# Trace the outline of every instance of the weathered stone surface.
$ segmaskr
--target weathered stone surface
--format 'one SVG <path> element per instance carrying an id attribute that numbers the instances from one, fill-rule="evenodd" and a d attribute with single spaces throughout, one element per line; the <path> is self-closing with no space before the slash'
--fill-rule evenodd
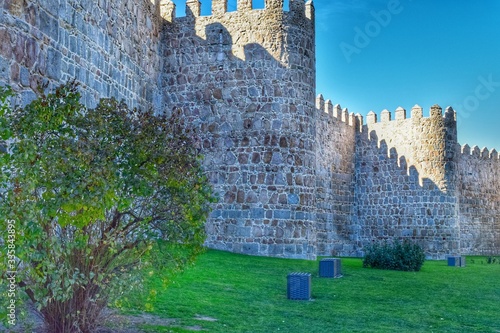
<path id="1" fill-rule="evenodd" d="M 188 0 L 186 17 L 175 17 L 175 7 L 170 0 L 110 1 L 0 0 L 0 84 L 10 84 L 20 92 L 20 104 L 25 105 L 35 97 L 34 90 L 44 82 L 52 86 L 74 78 L 82 82 L 82 101 L 92 107 L 101 96 L 123 99 L 132 107 L 153 108 L 160 113 L 181 109 L 188 123 L 198 129 L 206 173 L 220 198 L 206 224 L 208 247 L 257 255 L 313 259 L 317 255 L 361 256 L 364 245 L 380 239 L 412 239 L 423 245 L 429 257 L 440 258 L 449 253 L 482 254 L 500 252 L 500 192 L 498 188 L 500 165 L 497 150 L 457 145 L 456 116 L 452 108 L 431 107 L 430 117 L 424 119 L 422 108 L 415 104 L 408 119 L 406 110 L 399 106 L 394 117 L 386 109 L 379 116 L 373 112 L 368 113 L 365 125 L 361 115 L 355 115 L 324 97 L 315 95 L 315 55 L 314 6 L 301 0 L 290 0 L 289 11 L 283 11 L 281 0 L 269 0 L 265 9 L 253 10 L 251 0 L 238 0 L 238 11 L 227 12 L 227 0 L 213 1 L 212 15 L 200 17 L 200 1 Z"/>
<path id="2" fill-rule="evenodd" d="M 94 101 L 100 97 L 114 97 L 125 100 L 130 106 L 154 107 L 158 110 L 163 107 L 158 100 L 154 101 L 151 95 L 159 96 L 159 75 L 162 53 L 160 49 L 160 31 L 164 21 L 156 15 L 156 9 L 154 4 L 147 0 L 132 3 L 122 0 L 110 2 L 97 1 L 15 0 L 6 0 L 0 11 L 0 54 L 16 71 L 5 73 L 0 78 L 0 83 L 10 83 L 26 97 L 35 95 L 27 90 L 43 81 L 38 75 L 45 78 L 53 85 L 75 78 L 82 82 L 82 86 L 86 91 L 87 101 Z M 108 32 L 108 26 L 114 27 Z"/>

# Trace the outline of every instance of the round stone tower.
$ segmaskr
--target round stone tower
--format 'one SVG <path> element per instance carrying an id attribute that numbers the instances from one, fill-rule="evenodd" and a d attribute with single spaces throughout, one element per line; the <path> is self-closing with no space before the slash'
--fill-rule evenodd
<path id="1" fill-rule="evenodd" d="M 314 200 L 315 77 L 314 9 L 311 1 L 305 4 L 303 0 L 290 0 L 289 11 L 283 11 L 283 0 L 266 0 L 265 9 L 252 9 L 251 0 L 238 0 L 236 11 L 227 12 L 227 0 L 212 0 L 212 15 L 201 17 L 199 0 L 187 0 L 186 17 L 175 18 L 171 2 L 163 2 L 163 15 L 165 19 L 164 53 L 165 65 L 162 85 L 166 110 L 180 108 L 191 123 L 198 129 L 207 172 L 219 198 L 207 223 L 207 245 L 214 248 L 249 254 L 294 258 L 314 258 L 316 252 Z"/>

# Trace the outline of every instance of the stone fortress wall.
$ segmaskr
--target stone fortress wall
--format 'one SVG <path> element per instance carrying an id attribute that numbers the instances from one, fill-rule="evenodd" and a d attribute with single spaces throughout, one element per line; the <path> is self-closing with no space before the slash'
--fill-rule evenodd
<path id="1" fill-rule="evenodd" d="M 338 105 L 333 105 L 330 100 L 325 100 L 320 94 L 316 99 L 316 111 L 318 115 L 316 123 L 316 212 L 317 251 L 319 255 L 355 255 L 358 247 L 355 228 L 353 224 L 352 215 L 354 208 L 354 187 L 356 138 L 359 119 Z"/>
<path id="2" fill-rule="evenodd" d="M 82 84 L 83 100 L 89 105 L 95 105 L 98 98 L 112 96 L 126 101 L 129 106 L 160 107 L 161 101 L 158 83 L 161 60 L 160 44 L 163 21 L 159 14 L 159 8 L 147 0 L 132 1 L 124 0 L 69 0 L 0 0 L 0 82 L 7 82 L 21 93 L 23 104 L 35 98 L 34 91 L 42 84 L 47 84 L 51 87 L 75 78 Z"/>
<path id="3" fill-rule="evenodd" d="M 500 192 L 498 188 L 500 176 L 500 161 L 496 150 L 480 149 L 476 146 L 470 148 L 467 144 L 461 147 L 457 145 L 458 165 L 458 182 L 459 220 L 461 241 L 460 247 L 462 252 L 470 254 L 498 254 L 500 250 Z"/>
<path id="4" fill-rule="evenodd" d="M 252 10 L 250 0 L 238 1 L 238 11 L 227 12 L 227 1 L 219 0 L 212 1 L 212 15 L 200 16 L 200 1 L 187 0 L 186 17 L 174 18 L 172 6 L 167 20 L 164 76 L 162 80 L 166 109 L 179 108 L 201 133 L 205 167 L 220 199 L 207 222 L 208 245 L 215 248 L 245 253 L 300 258 L 314 258 L 316 252 L 314 171 L 315 119 L 314 105 L 315 63 L 313 6 L 301 0 L 291 0 L 289 12 L 283 11 L 283 2 L 279 0 L 267 0 L 265 10 Z"/>
<path id="5" fill-rule="evenodd" d="M 424 117 L 422 108 L 415 106 L 408 117 L 404 109 L 398 108 L 393 116 L 385 109 L 377 122 L 377 114 L 368 113 L 365 124 L 361 115 L 355 115 L 316 94 L 314 6 L 311 1 L 289 0 L 289 10 L 283 10 L 283 0 L 266 0 L 265 9 L 252 9 L 252 0 L 237 0 L 237 11 L 227 12 L 227 0 L 212 0 L 211 15 L 201 17 L 199 0 L 186 0 L 186 17 L 175 17 L 175 6 L 170 0 L 100 0 L 96 1 L 28 0 L 0 0 L 0 84 L 10 84 L 21 93 L 23 104 L 32 99 L 37 85 L 45 81 L 50 86 L 75 78 L 82 82 L 84 102 L 93 106 L 99 97 L 114 97 L 125 100 L 129 105 L 169 112 L 179 109 L 198 131 L 207 173 L 220 199 L 207 222 L 207 245 L 213 248 L 255 255 L 313 259 L 318 255 L 362 256 L 363 246 L 379 239 L 407 238 L 416 240 L 424 246 L 429 257 L 441 258 L 450 253 L 484 254 L 500 252 L 500 192 L 497 187 L 500 164 L 497 152 L 458 146 L 455 111 L 432 106 L 429 117 Z"/>
<path id="6" fill-rule="evenodd" d="M 456 127 L 455 112 L 449 107 L 443 116 L 441 108 L 436 105 L 430 108 L 430 117 L 424 118 L 422 108 L 417 105 L 411 109 L 411 117 L 406 118 L 406 110 L 400 107 L 395 112 L 395 120 L 391 119 L 391 113 L 384 109 L 378 122 L 375 113 L 368 113 L 367 124 L 363 126 L 357 137 L 356 150 L 355 203 L 353 218 L 358 231 L 357 237 L 362 244 L 378 239 L 407 238 L 415 240 L 436 257 L 455 251 L 459 248 L 459 229 L 457 218 L 457 207 L 455 177 L 456 161 L 453 153 L 456 141 Z"/>

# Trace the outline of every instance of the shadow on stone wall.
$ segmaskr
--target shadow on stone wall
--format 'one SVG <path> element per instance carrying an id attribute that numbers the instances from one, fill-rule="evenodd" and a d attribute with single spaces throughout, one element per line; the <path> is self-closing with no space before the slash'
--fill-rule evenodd
<path id="1" fill-rule="evenodd" d="M 190 123 L 198 129 L 207 173 L 220 198 L 207 223 L 207 245 L 214 248 L 249 254 L 313 259 L 316 255 L 315 206 L 314 192 L 315 137 L 313 101 L 314 85 L 308 69 L 301 69 L 295 64 L 304 61 L 294 56 L 289 58 L 287 64 L 283 64 L 259 43 L 244 44 L 244 60 L 233 54 L 233 39 L 241 37 L 234 35 L 230 28 L 219 22 L 210 22 L 211 17 L 193 17 L 188 8 L 186 17 L 178 18 L 172 23 L 167 23 L 165 73 L 163 82 L 166 110 L 181 109 Z M 287 44 L 287 37 L 280 32 L 276 37 L 280 43 Z M 199 37 L 198 29 L 204 29 L 204 38 Z"/>
<path id="2" fill-rule="evenodd" d="M 500 178 L 500 162 L 498 159 L 498 154 L 495 149 L 489 150 L 485 148 L 481 150 L 476 146 L 471 149 L 467 144 L 462 147 L 456 147 L 459 151 L 459 203 L 460 207 L 459 212 L 459 217 L 461 229 L 461 247 L 464 252 L 470 254 L 495 255 L 500 253 L 500 193 L 498 190 L 498 181 Z"/>
<path id="3" fill-rule="evenodd" d="M 496 182 L 500 170 L 491 158 L 488 164 L 479 157 L 460 157 L 460 178 L 446 177 L 438 184 L 418 173 L 418 165 L 407 165 L 407 159 L 381 140 L 379 146 L 376 132 L 365 135 L 350 133 L 342 122 L 329 124 L 330 144 L 317 139 L 323 134 L 315 104 L 314 11 L 300 0 L 290 2 L 290 12 L 283 14 L 278 1 L 272 1 L 272 10 L 240 10 L 223 14 L 220 7 L 214 11 L 216 16 L 202 17 L 192 11 L 197 2 L 191 1 L 185 17 L 173 19 L 173 9 L 160 0 L 124 1 L 80 1 L 76 9 L 71 2 L 3 0 L 0 11 L 0 84 L 12 84 L 21 94 L 21 105 L 35 98 L 34 89 L 47 82 L 50 87 L 74 78 L 82 82 L 83 101 L 91 106 L 101 97 L 124 99 L 130 106 L 151 107 L 158 111 L 181 109 L 189 123 L 198 130 L 207 173 L 221 199 L 215 206 L 207 225 L 208 246 L 241 253 L 312 259 L 318 254 L 359 255 L 363 245 L 375 239 L 410 238 L 423 244 L 430 255 L 438 257 L 461 249 L 470 254 L 500 247 L 499 199 Z M 426 160 L 426 170 L 437 169 L 446 176 L 454 169 L 446 161 L 456 156 Z M 454 122 L 454 113 L 447 110 L 444 127 Z M 324 163 L 324 147 L 340 152 L 327 157 L 328 163 Z M 442 109 L 433 106 L 430 113 L 440 119 Z M 235 45 L 243 48 L 244 59 L 232 51 Z M 396 120 L 406 110 L 397 109 Z M 421 156 L 413 164 L 428 157 Z M 348 116 L 342 111 L 345 123 Z M 436 153 L 429 147 L 428 154 Z"/>
<path id="4" fill-rule="evenodd" d="M 317 247 L 318 254 L 323 256 L 356 255 L 355 247 L 352 239 L 352 219 L 354 199 L 354 162 L 356 139 L 356 126 L 349 115 L 347 109 L 341 110 L 339 105 L 333 106 L 330 100 L 325 102 L 321 95 L 316 98 L 316 111 L 318 115 L 316 125 L 316 165 L 315 169 L 316 187 L 316 213 Z"/>
<path id="5" fill-rule="evenodd" d="M 373 130 L 368 136 L 358 135 L 357 142 L 355 187 L 353 226 L 354 238 L 359 249 L 373 241 L 393 239 L 410 239 L 422 245 L 426 252 L 428 257 L 437 258 L 443 258 L 447 254 L 460 252 L 460 238 L 458 220 L 458 207 L 456 199 L 452 193 L 442 191 L 432 180 L 420 177 L 416 165 L 408 165 L 406 156 L 399 156 L 396 148 L 389 148 L 385 140 L 378 141 L 378 136 Z"/>

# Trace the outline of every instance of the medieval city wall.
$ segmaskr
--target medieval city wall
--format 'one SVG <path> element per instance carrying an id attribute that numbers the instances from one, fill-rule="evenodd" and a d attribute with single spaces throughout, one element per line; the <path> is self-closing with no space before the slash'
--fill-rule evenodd
<path id="1" fill-rule="evenodd" d="M 498 254 L 500 251 L 500 193 L 498 189 L 500 178 L 500 162 L 497 151 L 494 148 L 491 152 L 484 147 L 481 151 L 476 145 L 471 149 L 467 144 L 462 147 L 458 147 L 459 155 L 459 204 L 460 206 L 459 215 L 461 238 L 461 249 L 464 254 Z"/>
<path id="2" fill-rule="evenodd" d="M 250 0 L 239 0 L 237 11 L 227 12 L 227 1 L 213 0 L 211 16 L 200 16 L 200 3 L 196 0 L 187 0 L 186 17 L 176 18 L 174 12 L 162 11 L 168 27 L 163 41 L 165 61 L 162 89 L 165 93 L 165 110 L 181 109 L 189 122 L 199 129 L 202 151 L 205 157 L 205 168 L 220 199 L 207 222 L 207 245 L 214 248 L 249 254 L 297 258 L 314 258 L 316 254 L 315 195 L 314 171 L 315 167 L 315 119 L 317 115 L 314 106 L 315 76 L 314 8 L 300 0 L 290 0 L 290 11 L 284 11 L 280 0 L 267 0 L 265 9 L 252 9 Z"/>
<path id="3" fill-rule="evenodd" d="M 8 84 L 21 94 L 21 103 L 25 104 L 35 97 L 34 91 L 43 84 L 53 87 L 76 78 L 82 85 L 83 102 L 92 107 L 100 97 L 112 97 L 125 100 L 129 106 L 159 107 L 161 103 L 157 82 L 161 61 L 159 45 L 162 23 L 159 13 L 159 7 L 146 0 L 135 1 L 119 0 L 95 0 L 72 1 L 46 0 L 41 1 L 25 0 L 1 0 L 0 8 L 0 84 Z"/>
<path id="4" fill-rule="evenodd" d="M 441 258 L 450 253 L 485 254 L 500 253 L 500 193 L 497 186 L 500 173 L 498 152 L 458 146 L 455 111 L 432 106 L 429 117 L 424 117 L 422 108 L 416 105 L 408 116 L 406 110 L 398 108 L 393 115 L 386 110 L 378 117 L 372 112 L 365 117 L 354 115 L 320 96 L 315 99 L 315 42 L 314 9 L 311 1 L 289 0 L 289 10 L 283 10 L 283 0 L 267 0 L 264 9 L 253 9 L 251 0 L 237 0 L 237 10 L 228 12 L 226 0 L 213 0 L 211 15 L 201 17 L 199 0 L 186 0 L 186 17 L 175 17 L 175 6 L 170 0 L 80 0 L 0 0 L 0 85 L 9 84 L 20 93 L 22 105 L 34 99 L 37 86 L 45 83 L 50 88 L 74 78 L 82 84 L 83 103 L 93 106 L 100 97 L 117 97 L 130 105 L 168 113 L 176 109 L 182 111 L 187 121 L 197 129 L 207 174 L 220 199 L 207 222 L 207 246 L 214 248 L 255 255 L 313 259 L 318 255 L 360 256 L 364 245 L 380 239 L 412 239 L 423 245 L 429 257 Z"/>
<path id="5" fill-rule="evenodd" d="M 323 96 L 319 95 L 316 100 L 316 106 L 319 117 L 316 122 L 316 217 L 317 247 L 318 255 L 339 255 L 354 252 L 353 237 L 355 229 L 352 223 L 352 219 L 354 200 L 354 177 L 355 171 L 354 166 L 355 158 L 356 131 L 359 127 L 358 119 L 346 109 L 342 109 L 339 104 L 333 105 L 330 100 L 324 100 Z"/>
<path id="6" fill-rule="evenodd" d="M 411 112 L 411 118 L 406 118 L 406 111 L 401 108 L 396 109 L 394 121 L 390 112 L 386 110 L 382 112 L 380 121 L 377 121 L 377 115 L 372 112 L 367 116 L 367 123 L 358 135 L 356 145 L 356 165 L 353 222 L 357 229 L 355 245 L 360 249 L 365 245 L 377 240 L 388 239 L 411 239 L 421 244 L 429 257 L 441 258 L 445 255 L 459 250 L 458 205 L 455 192 L 456 188 L 455 182 L 456 156 L 452 153 L 456 146 L 456 124 L 454 111 L 449 107 L 443 118 L 441 107 L 432 106 L 429 118 L 423 117 L 422 108 L 415 106 Z"/>

